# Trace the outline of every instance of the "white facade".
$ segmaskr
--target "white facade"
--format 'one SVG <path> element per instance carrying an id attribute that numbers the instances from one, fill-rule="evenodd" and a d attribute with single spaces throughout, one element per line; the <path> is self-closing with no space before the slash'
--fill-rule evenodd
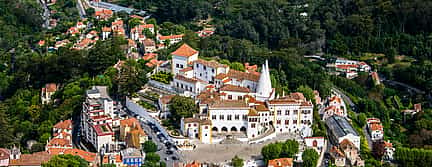
<path id="1" fill-rule="evenodd" d="M 343 137 L 338 138 L 338 142 L 340 143 L 345 139 L 349 140 L 351 142 L 355 145 L 358 150 L 360 150 L 360 137 L 352 134 L 348 134 L 345 136 L 341 136 Z"/>
<path id="2" fill-rule="evenodd" d="M 184 56 L 172 55 L 172 70 L 174 75 L 177 75 L 181 69 L 187 68 L 189 63 L 190 63 L 198 59 L 198 53 L 195 54 L 189 57 Z"/>
<path id="3" fill-rule="evenodd" d="M 307 130 L 311 128 L 313 121 L 313 106 L 311 103 L 307 105 L 302 105 L 301 102 L 293 103 L 276 100 L 274 101 L 269 101 L 268 104 L 270 111 L 270 115 L 274 116 L 272 121 L 275 126 L 276 132 L 280 133 L 291 132 L 291 133 L 295 132 L 299 132 L 302 130 Z"/>
<path id="4" fill-rule="evenodd" d="M 108 96 L 107 91 L 107 87 L 103 86 L 97 86 L 87 91 L 86 95 L 86 100 L 83 104 L 83 110 L 81 116 L 81 120 L 83 120 L 81 123 L 82 130 L 81 132 L 83 137 L 94 146 L 95 149 L 99 151 L 103 145 L 107 147 L 113 144 L 114 133 L 112 129 L 113 123 L 114 111 L 115 107 L 114 107 L 112 99 Z"/>

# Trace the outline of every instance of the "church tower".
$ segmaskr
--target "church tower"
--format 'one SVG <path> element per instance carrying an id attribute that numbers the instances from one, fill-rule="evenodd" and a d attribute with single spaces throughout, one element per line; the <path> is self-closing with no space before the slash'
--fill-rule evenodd
<path id="1" fill-rule="evenodd" d="M 260 101 L 265 101 L 271 99 L 274 95 L 272 89 L 270 76 L 268 64 L 268 61 L 266 60 L 265 64 L 262 65 L 262 68 L 260 76 L 258 83 L 256 94 L 256 99 Z"/>

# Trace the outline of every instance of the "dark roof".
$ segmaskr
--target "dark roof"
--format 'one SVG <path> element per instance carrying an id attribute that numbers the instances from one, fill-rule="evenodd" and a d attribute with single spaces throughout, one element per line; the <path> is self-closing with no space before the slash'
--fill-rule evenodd
<path id="1" fill-rule="evenodd" d="M 358 136 L 358 134 L 346 118 L 334 115 L 334 116 L 329 117 L 326 121 L 326 124 L 332 133 L 337 138 L 345 136 L 350 133 L 356 136 Z"/>

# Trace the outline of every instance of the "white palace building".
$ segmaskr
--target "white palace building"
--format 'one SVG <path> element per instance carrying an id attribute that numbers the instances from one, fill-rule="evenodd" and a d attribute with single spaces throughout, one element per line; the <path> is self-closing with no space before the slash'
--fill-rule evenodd
<path id="1" fill-rule="evenodd" d="M 216 60 L 209 61 L 198 58 L 199 52 L 195 50 L 186 44 L 184 44 L 172 53 L 172 71 L 175 76 L 171 86 L 179 92 L 194 97 L 199 107 L 199 113 L 192 118 L 183 118 L 181 122 L 181 131 L 183 135 L 192 138 L 197 138 L 203 143 L 213 143 L 213 137 L 217 134 L 245 134 L 248 140 L 255 140 L 270 134 L 279 133 L 299 133 L 305 137 L 312 135 L 311 127 L 313 119 L 313 105 L 311 101 L 306 100 L 302 93 L 292 93 L 286 96 L 276 97 L 275 89 L 271 85 L 270 73 L 267 61 L 262 66 L 261 73 L 251 70 L 246 70 L 246 72 L 234 70 L 227 65 L 218 63 Z"/>

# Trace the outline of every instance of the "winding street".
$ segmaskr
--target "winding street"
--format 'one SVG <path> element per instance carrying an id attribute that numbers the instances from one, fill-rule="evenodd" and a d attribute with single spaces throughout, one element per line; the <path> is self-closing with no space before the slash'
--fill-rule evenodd
<path id="1" fill-rule="evenodd" d="M 39 2 L 41 6 L 44 10 L 42 17 L 44 20 L 44 22 L 42 26 L 44 28 L 49 28 L 49 24 L 50 12 L 45 2 L 45 0 L 38 0 L 38 2 Z"/>

